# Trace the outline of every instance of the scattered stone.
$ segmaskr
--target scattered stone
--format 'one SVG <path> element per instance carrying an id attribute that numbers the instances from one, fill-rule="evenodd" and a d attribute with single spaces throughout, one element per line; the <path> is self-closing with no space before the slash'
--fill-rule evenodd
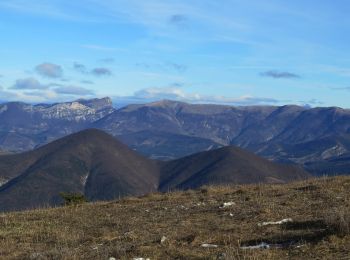
<path id="1" fill-rule="evenodd" d="M 217 256 L 217 260 L 223 260 L 227 259 L 226 256 L 227 256 L 226 253 L 221 253 Z"/>
<path id="2" fill-rule="evenodd" d="M 166 236 L 162 236 L 161 241 L 160 239 L 161 244 L 165 243 L 167 239 L 167 237 Z"/>
<path id="3" fill-rule="evenodd" d="M 118 260 L 114 257 L 110 257 L 109 260 Z"/>
<path id="4" fill-rule="evenodd" d="M 33 253 L 30 255 L 30 259 L 44 259 L 43 255 L 40 253 Z"/>

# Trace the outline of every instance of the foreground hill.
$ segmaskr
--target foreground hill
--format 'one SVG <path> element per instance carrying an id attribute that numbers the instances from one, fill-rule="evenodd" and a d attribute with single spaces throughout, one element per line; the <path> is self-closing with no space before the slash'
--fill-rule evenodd
<path id="1" fill-rule="evenodd" d="M 350 250 L 350 178 L 346 177 L 328 178 L 281 185 L 251 185 L 224 187 L 209 187 L 194 191 L 154 194 L 138 198 L 127 198 L 119 201 L 88 204 L 78 206 L 4 214 L 0 215 L 0 259 L 108 259 L 112 257 L 119 259 L 149 258 L 154 259 L 328 259 L 348 259 Z M 283 220 L 284 224 L 270 223 Z M 260 245 L 263 249 L 254 249 Z"/>
<path id="2" fill-rule="evenodd" d="M 15 210 L 57 205 L 62 204 L 61 192 L 79 193 L 84 195 L 89 201 L 102 200 L 109 200 L 132 195 L 142 195 L 160 189 L 182 189 L 193 188 L 208 184 L 251 183 L 256 182 L 285 182 L 305 178 L 309 175 L 299 168 L 291 166 L 282 166 L 261 158 L 241 149 L 228 147 L 202 153 L 174 161 L 162 162 L 149 159 L 137 153 L 105 132 L 94 129 L 88 129 L 61 139 L 33 151 L 20 154 L 0 156 L 0 211 Z"/>
<path id="3" fill-rule="evenodd" d="M 161 164 L 161 175 L 160 190 L 165 191 L 173 189 L 181 189 L 198 188 L 204 185 L 230 184 L 233 183 L 238 184 L 261 183 L 282 183 L 307 177 L 306 172 L 300 168 L 289 165 L 276 164 L 243 149 L 231 146 L 227 146 L 219 149 L 203 152 L 179 159 Z"/>
<path id="4" fill-rule="evenodd" d="M 155 162 L 138 154 L 111 136 L 101 131 L 91 129 L 74 134 L 33 151 L 18 155 L 12 155 L 0 157 L 0 175 L 3 179 L 8 178 L 8 182 L 0 188 L 0 210 L 7 210 L 24 209 L 54 205 L 62 203 L 60 192 L 71 192 L 84 194 L 88 200 L 108 200 L 129 195 L 141 195 L 156 190 L 158 186 L 158 167 Z"/>

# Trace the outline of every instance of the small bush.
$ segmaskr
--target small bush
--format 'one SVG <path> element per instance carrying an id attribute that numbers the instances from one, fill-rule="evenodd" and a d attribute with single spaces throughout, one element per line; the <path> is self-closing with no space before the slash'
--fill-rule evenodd
<path id="1" fill-rule="evenodd" d="M 64 201 L 63 204 L 67 206 L 73 205 L 77 205 L 82 204 L 86 202 L 88 202 L 83 194 L 75 193 L 69 193 L 61 192 L 60 195 Z"/>
<path id="2" fill-rule="evenodd" d="M 335 209 L 327 214 L 325 218 L 325 223 L 331 228 L 334 233 L 341 236 L 345 236 L 350 234 L 350 212 L 345 210 L 346 209 Z"/>

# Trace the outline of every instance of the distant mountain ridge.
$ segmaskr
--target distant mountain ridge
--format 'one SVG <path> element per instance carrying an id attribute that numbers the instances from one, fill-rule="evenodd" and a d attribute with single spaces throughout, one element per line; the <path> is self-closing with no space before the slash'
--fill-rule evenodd
<path id="1" fill-rule="evenodd" d="M 186 137 L 194 137 L 212 141 L 218 146 L 235 145 L 249 150 L 270 160 L 300 164 L 307 168 L 310 163 L 317 163 L 334 158 L 350 152 L 350 110 L 335 107 L 315 108 L 309 108 L 292 105 L 278 107 L 272 106 L 253 106 L 239 107 L 216 105 L 199 105 L 165 100 L 143 105 L 131 105 L 117 110 L 92 124 L 94 127 L 102 129 L 115 136 L 136 135 L 144 141 L 138 145 L 128 139 L 125 143 L 132 143 L 134 148 L 143 152 L 148 156 L 171 158 L 179 158 L 171 149 L 161 149 L 162 143 L 158 145 L 154 141 L 157 132 Z M 340 173 L 350 173 L 350 161 L 342 169 Z M 324 174 L 322 167 L 314 167 L 316 174 Z M 149 150 L 145 150 L 145 143 L 148 143 Z M 191 147 L 192 142 L 188 141 L 187 146 Z M 151 149 L 152 145 L 158 149 Z"/>
<path id="2" fill-rule="evenodd" d="M 160 190 L 197 188 L 205 184 L 253 183 L 257 182 L 272 183 L 282 183 L 293 180 L 305 179 L 310 176 L 300 168 L 276 164 L 241 149 L 232 147 L 227 147 L 205 152 L 174 161 L 165 162 L 148 159 L 132 150 L 125 145 L 103 131 L 95 129 L 89 129 L 65 137 L 32 151 L 20 154 L 0 156 L 0 211 L 18 210 L 57 205 L 63 202 L 59 192 L 83 193 L 90 201 L 103 200 L 110 200 L 131 195 L 141 195 Z"/>
<path id="3" fill-rule="evenodd" d="M 89 127 L 91 123 L 113 112 L 114 110 L 111 99 L 107 98 L 87 100 L 79 100 L 70 102 L 51 104 L 40 104 L 34 105 L 17 102 L 13 102 L 0 104 L 0 149 L 17 152 L 30 150 L 36 147 L 50 142 L 56 139 L 72 133 Z"/>
<path id="4" fill-rule="evenodd" d="M 288 163 L 299 164 L 317 174 L 329 173 L 335 164 L 340 165 L 336 158 L 344 156 L 350 152 L 350 110 L 334 107 L 310 108 L 293 105 L 279 106 L 252 106 L 238 107 L 223 105 L 195 104 L 166 100 L 145 104 L 130 105 L 117 109 L 113 108 L 110 98 L 86 100 L 50 105 L 26 105 L 22 103 L 11 103 L 0 105 L 0 149 L 7 151 L 24 151 L 32 149 L 69 134 L 88 128 L 97 128 L 105 131 L 116 137 L 137 151 L 151 158 L 169 160 L 178 158 L 202 151 L 210 150 L 229 145 L 239 146 L 271 160 Z M 350 173 L 350 160 L 342 159 L 342 167 L 334 167 L 332 174 L 340 173 L 345 174 Z"/>

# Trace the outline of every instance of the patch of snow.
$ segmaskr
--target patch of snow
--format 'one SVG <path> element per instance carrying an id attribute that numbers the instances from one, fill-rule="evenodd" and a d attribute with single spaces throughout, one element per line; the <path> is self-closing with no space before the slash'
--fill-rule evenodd
<path id="1" fill-rule="evenodd" d="M 6 184 L 9 180 L 4 179 L 0 179 L 0 187 L 1 187 Z"/>
<path id="2" fill-rule="evenodd" d="M 234 202 L 226 202 L 224 203 L 219 207 L 220 209 L 229 207 L 237 204 Z"/>
<path id="3" fill-rule="evenodd" d="M 85 187 L 89 174 L 85 174 L 87 175 L 81 177 L 81 182 L 84 187 Z"/>
<path id="4" fill-rule="evenodd" d="M 279 225 L 284 224 L 289 222 L 293 222 L 294 221 L 290 218 L 286 218 L 288 219 L 279 220 L 281 221 L 271 222 L 267 222 L 259 223 L 258 226 L 262 226 L 275 225 Z"/>
<path id="5" fill-rule="evenodd" d="M 144 258 L 140 257 L 142 258 L 137 257 L 132 259 L 135 260 L 150 260 L 150 258 Z"/>
<path id="6" fill-rule="evenodd" d="M 249 249 L 270 249 L 270 244 L 268 244 L 264 242 L 261 243 L 257 245 L 251 246 L 243 246 L 239 248 L 246 250 Z"/>
<path id="7" fill-rule="evenodd" d="M 204 150 L 209 151 L 213 149 L 214 145 L 211 145 Z"/>
<path id="8" fill-rule="evenodd" d="M 204 243 L 206 244 L 201 244 L 201 247 L 206 248 L 218 248 L 218 245 L 212 244 L 208 244 Z"/>
<path id="9" fill-rule="evenodd" d="M 8 109 L 7 105 L 4 105 L 0 107 L 0 114 L 7 111 Z"/>
<path id="10" fill-rule="evenodd" d="M 342 146 L 341 145 L 337 145 L 335 146 L 330 148 L 324 151 L 321 155 L 322 159 L 327 159 L 331 157 L 338 156 L 342 155 L 342 154 L 346 153 L 347 150 Z"/>
<path id="11" fill-rule="evenodd" d="M 248 246 L 241 246 L 240 248 L 244 250 L 248 250 L 265 249 L 278 249 L 287 248 L 291 246 L 293 246 L 293 244 L 296 244 L 292 241 L 290 242 L 284 243 L 270 244 L 265 242 L 261 242 L 260 244 Z M 301 247 L 301 245 L 296 246 L 294 245 L 297 248 Z"/>

